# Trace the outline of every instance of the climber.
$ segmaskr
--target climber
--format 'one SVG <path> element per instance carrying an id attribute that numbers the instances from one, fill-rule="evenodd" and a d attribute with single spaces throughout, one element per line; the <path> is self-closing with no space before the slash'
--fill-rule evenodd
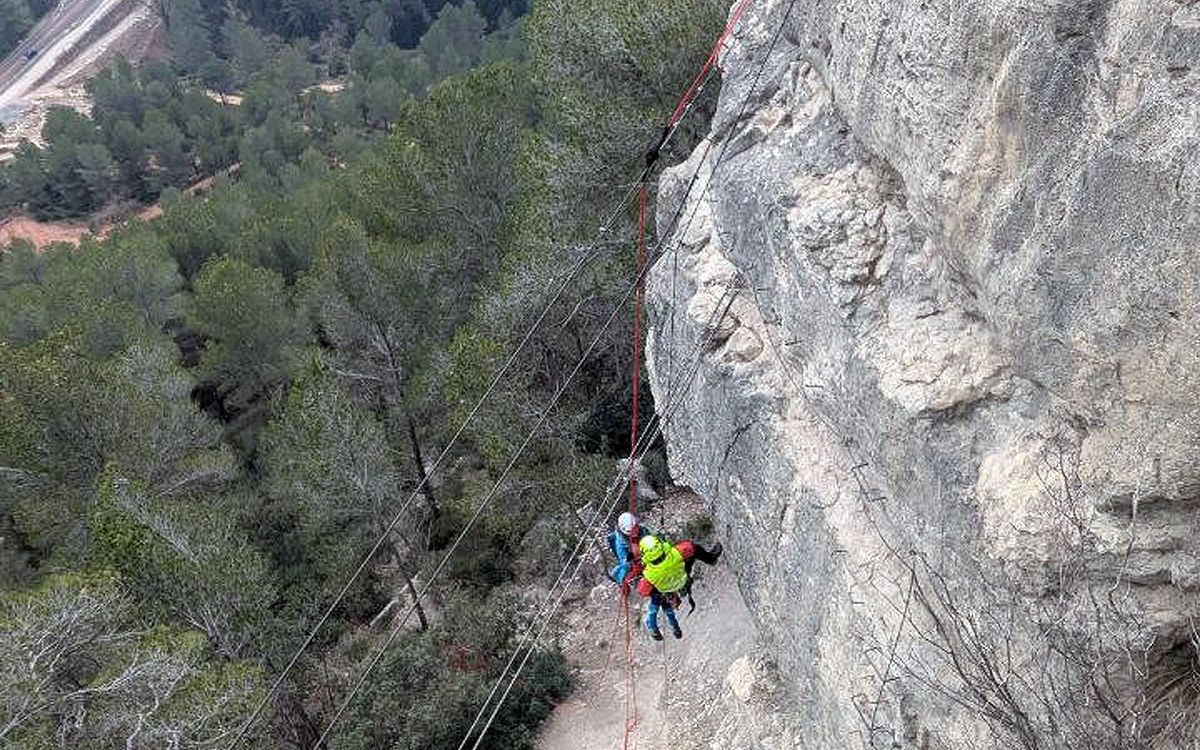
<path id="1" fill-rule="evenodd" d="M 610 572 L 611 580 L 627 588 L 636 574 L 638 549 L 638 542 L 646 532 L 641 528 L 639 519 L 634 513 L 624 512 L 618 517 L 616 527 L 609 533 L 608 540 L 609 549 L 616 558 L 617 562 Z"/>
<path id="2" fill-rule="evenodd" d="M 675 611 L 685 595 L 694 611 L 695 604 L 691 596 L 692 568 L 697 559 L 709 565 L 716 565 L 724 549 L 718 541 L 711 551 L 690 540 L 683 540 L 672 545 L 668 540 L 654 535 L 645 535 L 639 541 L 640 560 L 642 568 L 637 592 L 649 599 L 645 623 L 647 629 L 655 640 L 662 640 L 663 636 L 658 624 L 658 613 L 660 609 L 664 611 L 676 638 L 682 638 L 682 632 L 676 617 Z"/>

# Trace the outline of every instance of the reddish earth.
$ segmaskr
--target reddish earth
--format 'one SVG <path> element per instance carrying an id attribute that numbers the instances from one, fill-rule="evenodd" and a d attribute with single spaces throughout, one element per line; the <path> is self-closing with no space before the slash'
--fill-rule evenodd
<path id="1" fill-rule="evenodd" d="M 18 216 L 0 222 L 0 246 L 6 245 L 16 239 L 30 240 L 39 250 L 53 243 L 62 242 L 77 244 L 82 237 L 92 233 L 86 223 L 78 222 L 40 222 L 28 217 Z"/>
<path id="2" fill-rule="evenodd" d="M 37 249 L 41 250 L 55 243 L 65 243 L 76 245 L 86 236 L 93 236 L 101 239 L 108 235 L 113 229 L 129 220 L 99 223 L 76 220 L 52 221 L 48 222 L 40 221 L 27 216 L 14 216 L 0 221 L 0 248 L 17 239 L 23 239 L 32 243 Z M 162 214 L 162 208 L 156 204 L 138 211 L 133 217 L 147 221 L 156 218 Z"/>
<path id="3" fill-rule="evenodd" d="M 77 245 L 83 237 L 90 235 L 100 238 L 107 236 L 115 226 L 119 226 L 134 218 L 149 221 L 162 215 L 163 211 L 160 204 L 153 204 L 121 218 L 102 222 L 81 220 L 39 221 L 31 217 L 21 215 L 0 219 L 0 248 L 17 239 L 25 239 L 40 250 L 54 243 L 66 243 Z M 215 178 L 211 176 L 201 179 L 181 191 L 190 196 L 202 195 L 210 190 Z M 240 163 L 235 163 L 224 170 L 224 174 L 234 176 L 240 171 Z"/>

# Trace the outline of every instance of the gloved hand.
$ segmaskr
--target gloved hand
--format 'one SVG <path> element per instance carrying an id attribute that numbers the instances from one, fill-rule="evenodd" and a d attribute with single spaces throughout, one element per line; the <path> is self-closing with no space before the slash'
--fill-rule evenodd
<path id="1" fill-rule="evenodd" d="M 635 564 L 629 569 L 621 583 L 621 589 L 623 594 L 628 595 L 631 589 L 636 587 L 637 582 L 641 575 L 642 569 L 640 565 Z"/>

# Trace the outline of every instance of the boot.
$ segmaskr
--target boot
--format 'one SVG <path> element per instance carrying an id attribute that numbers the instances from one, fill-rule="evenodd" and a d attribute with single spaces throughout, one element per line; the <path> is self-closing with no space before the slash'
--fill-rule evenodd
<path id="1" fill-rule="evenodd" d="M 684 636 L 681 628 L 677 623 L 673 623 L 673 634 L 676 639 L 680 639 Z"/>
<path id="2" fill-rule="evenodd" d="M 650 631 L 652 638 L 656 641 L 662 641 L 664 638 L 662 631 L 658 628 L 655 628 Z"/>

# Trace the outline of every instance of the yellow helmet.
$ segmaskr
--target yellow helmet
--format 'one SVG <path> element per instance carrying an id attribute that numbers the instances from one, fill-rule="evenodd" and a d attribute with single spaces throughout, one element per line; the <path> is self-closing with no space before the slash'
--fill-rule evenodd
<path id="1" fill-rule="evenodd" d="M 653 535 L 647 535 L 639 540 L 639 550 L 641 558 L 645 563 L 651 565 L 656 564 L 662 560 L 669 550 L 670 546 L 665 540 Z"/>

